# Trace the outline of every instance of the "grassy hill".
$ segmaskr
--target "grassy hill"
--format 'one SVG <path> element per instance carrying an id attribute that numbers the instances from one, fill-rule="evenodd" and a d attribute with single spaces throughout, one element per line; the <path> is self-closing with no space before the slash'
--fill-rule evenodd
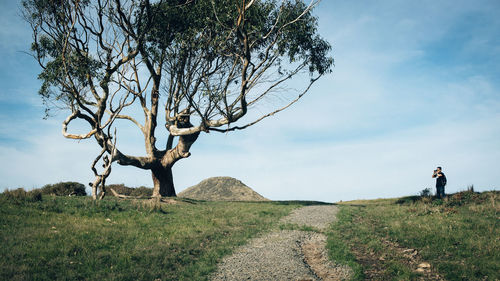
<path id="1" fill-rule="evenodd" d="M 500 280 L 500 191 L 477 193 L 466 191 L 453 194 L 444 200 L 434 199 L 430 197 L 412 196 L 401 198 L 342 202 L 337 222 L 332 227 L 329 234 L 329 247 L 332 259 L 351 265 L 357 272 L 356 280 Z M 424 268 L 425 263 L 431 266 Z"/>
<path id="2" fill-rule="evenodd" d="M 189 198 L 198 200 L 215 201 L 268 201 L 268 200 L 238 180 L 230 177 L 211 177 L 213 178 L 206 179 L 194 186 L 188 188 L 177 195 L 180 197 Z"/>

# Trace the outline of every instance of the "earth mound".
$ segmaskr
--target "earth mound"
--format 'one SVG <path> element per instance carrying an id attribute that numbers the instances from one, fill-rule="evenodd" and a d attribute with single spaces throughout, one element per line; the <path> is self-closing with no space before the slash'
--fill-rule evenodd
<path id="1" fill-rule="evenodd" d="M 234 178 L 228 177 L 213 177 L 204 180 L 194 186 L 188 188 L 178 194 L 179 197 L 190 198 L 190 199 L 212 201 L 270 201 L 262 196 L 240 181 Z"/>

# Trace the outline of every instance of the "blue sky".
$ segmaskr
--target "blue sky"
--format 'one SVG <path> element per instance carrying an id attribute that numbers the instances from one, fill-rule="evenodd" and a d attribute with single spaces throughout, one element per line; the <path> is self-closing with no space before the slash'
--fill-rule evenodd
<path id="1" fill-rule="evenodd" d="M 335 66 L 332 74 L 322 78 L 301 101 L 288 110 L 247 130 L 225 134 L 203 134 L 191 150 L 193 156 L 179 162 L 174 168 L 174 178 L 178 192 L 210 176 L 231 176 L 241 180 L 261 194 L 271 199 L 296 199 L 329 201 L 412 195 L 427 187 L 434 188 L 434 181 L 430 176 L 436 166 L 441 165 L 448 177 L 447 192 L 457 192 L 473 184 L 477 190 L 493 190 L 500 186 L 500 56 L 500 1 L 343 1 L 323 0 L 315 11 L 319 18 L 319 32 L 332 44 Z M 99 149 L 92 140 L 76 141 L 64 139 L 61 134 L 61 123 L 65 116 L 63 111 L 48 120 L 43 120 L 44 110 L 37 92 L 40 82 L 36 79 L 39 68 L 33 59 L 22 52 L 28 50 L 31 40 L 30 29 L 19 16 L 18 3 L 11 1 L 1 1 L 0 6 L 0 145 L 0 189 L 22 187 L 29 189 L 61 181 L 91 182 L 93 175 L 89 166 Z M 133 186 L 152 186 L 151 175 L 146 171 L 114 165 L 110 182 Z M 139 154 L 143 149 L 139 139 L 132 137 L 132 131 L 123 130 L 123 151 Z"/>

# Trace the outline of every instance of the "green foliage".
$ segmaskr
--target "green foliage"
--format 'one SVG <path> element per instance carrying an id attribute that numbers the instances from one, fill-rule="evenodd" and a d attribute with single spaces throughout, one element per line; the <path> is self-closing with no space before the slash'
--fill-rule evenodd
<path id="1" fill-rule="evenodd" d="M 41 193 L 45 195 L 66 196 L 87 196 L 86 192 L 85 185 L 82 184 L 77 182 L 59 182 L 61 183 L 52 184 L 48 184 L 44 186 L 40 189 Z"/>
<path id="2" fill-rule="evenodd" d="M 50 39 L 46 36 L 42 36 L 41 43 L 32 45 L 32 50 L 45 58 L 50 60 L 38 77 L 43 83 L 38 93 L 44 98 L 48 99 L 53 97 L 57 100 L 61 100 L 70 104 L 77 96 L 73 90 L 68 86 L 73 82 L 79 95 L 87 96 L 84 94 L 90 90 L 85 88 L 89 85 L 88 74 L 91 73 L 96 77 L 102 77 L 99 71 L 101 64 L 96 60 L 89 56 L 76 51 L 67 50 L 63 51 L 62 46 L 58 45 L 52 42 L 57 39 Z M 52 92 L 52 87 L 59 88 L 59 93 Z M 72 77 L 72 81 L 68 81 L 68 77 Z"/>
<path id="3" fill-rule="evenodd" d="M 431 196 L 431 192 L 430 188 L 426 188 L 421 191 L 420 192 L 420 196 L 423 197 L 429 197 Z"/>
<path id="4" fill-rule="evenodd" d="M 155 129 L 159 124 L 157 110 L 164 105 L 166 128 L 173 133 L 171 125 L 181 128 L 194 127 L 192 133 L 183 135 L 179 140 L 188 150 L 201 132 L 241 130 L 287 108 L 305 94 L 319 77 L 331 71 L 333 59 L 330 55 L 331 45 L 317 33 L 317 19 L 310 8 L 301 0 L 268 0 L 246 1 L 235 0 L 187 1 L 172 0 L 158 1 L 104 1 L 22 0 L 23 15 L 33 30 L 32 54 L 43 69 L 38 76 L 42 83 L 39 92 L 48 110 L 53 107 L 72 111 L 63 123 L 63 133 L 66 137 L 78 139 L 93 137 L 99 146 L 109 153 L 115 148 L 117 157 L 112 159 L 118 163 L 149 170 L 158 164 L 170 168 L 187 150 L 175 157 L 164 157 L 174 144 L 171 137 L 164 150 L 148 149 L 162 146 L 156 143 Z M 124 154 L 112 144 L 111 128 L 115 126 L 115 120 L 129 120 L 139 126 L 141 132 L 152 132 L 144 135 L 148 154 L 147 161 Z M 271 96 L 278 101 L 272 110 L 265 109 L 253 116 L 254 121 L 242 119 L 249 111 L 267 103 L 265 96 Z M 82 129 L 86 134 L 69 134 L 67 128 L 74 120 L 83 121 L 89 130 Z M 294 77 L 306 78 L 309 73 L 309 80 L 295 91 L 286 90 Z M 126 110 L 140 105 L 146 113 L 146 119 L 133 117 L 137 110 Z M 195 118 L 180 118 L 181 112 L 187 112 Z M 248 123 L 242 126 L 235 125 L 240 120 Z M 198 127 L 183 119 L 197 122 Z"/>
<path id="5" fill-rule="evenodd" d="M 408 204 L 416 202 L 421 200 L 423 198 L 420 196 L 404 196 L 406 197 L 402 197 L 398 199 L 397 198 L 396 204 Z"/>
<path id="6" fill-rule="evenodd" d="M 463 191 L 449 196 L 445 202 L 445 206 L 450 207 L 456 206 L 460 206 L 473 203 L 480 204 L 488 200 L 489 195 L 487 194 L 483 194 L 474 192 L 473 189 L 471 190 Z"/>
<path id="7" fill-rule="evenodd" d="M 35 40 L 31 45 L 31 50 L 39 62 L 44 65 L 42 72 L 38 75 L 38 79 L 42 81 L 39 93 L 47 107 L 54 101 L 59 102 L 67 106 L 73 105 L 76 100 L 86 99 L 89 92 L 88 87 L 92 77 L 99 78 L 103 77 L 102 63 L 97 59 L 93 57 L 83 45 L 77 46 L 70 44 L 66 38 L 71 27 L 67 25 L 73 15 L 67 12 L 71 10 L 69 7 L 74 4 L 70 1 L 22 0 L 24 18 L 31 24 L 34 29 Z M 89 0 L 84 1 L 78 1 L 78 5 L 82 8 L 89 6 Z M 84 37 L 82 32 L 82 37 L 80 43 L 88 39 Z M 75 31 L 77 27 L 72 27 Z"/>
<path id="8" fill-rule="evenodd" d="M 16 205 L 9 201 L 0 203 L 0 239 L 2 243 L 0 250 L 0 280 L 206 280 L 224 255 L 230 254 L 232 250 L 260 232 L 268 229 L 277 224 L 279 218 L 289 213 L 296 205 L 286 205 L 270 203 L 202 202 L 191 201 L 187 203 L 181 200 L 174 204 L 157 203 L 147 200 L 119 200 L 107 197 L 101 201 L 94 201 L 88 197 L 61 197 L 47 196 L 41 201 L 20 205 Z"/>
<path id="9" fill-rule="evenodd" d="M 19 189 L 11 190 L 6 190 L 1 194 L 0 195 L 0 200 L 6 202 L 6 203 L 10 202 L 16 204 L 21 204 L 27 202 L 34 202 L 41 201 L 42 199 L 42 193 L 38 190 L 29 191 L 29 192 L 25 191 L 24 188 L 17 188 Z"/>
<path id="10" fill-rule="evenodd" d="M 141 187 L 133 188 L 132 192 L 130 194 L 131 196 L 138 197 L 151 197 L 152 195 L 153 190 L 154 189 L 142 186 Z"/>
<path id="11" fill-rule="evenodd" d="M 46 185 L 40 189 L 36 189 L 26 192 L 24 188 L 20 188 L 13 190 L 6 190 L 0 194 L 0 200 L 8 203 L 8 202 L 16 204 L 32 203 L 35 202 L 42 201 L 42 195 L 69 196 L 86 196 L 85 185 L 75 182 L 61 182 L 56 184 L 50 184 Z M 54 209 L 58 209 L 57 207 Z"/>
<path id="12" fill-rule="evenodd" d="M 283 29 L 283 33 L 279 35 L 278 48 L 281 53 L 286 53 L 290 61 L 293 62 L 299 59 L 307 61 L 310 73 L 317 72 L 321 74 L 328 72 L 334 60 L 327 55 L 331 49 L 330 44 L 317 35 L 317 18 L 313 16 L 311 12 L 307 12 L 296 24 L 288 25 Z M 297 0 L 295 1 L 285 1 L 283 4 L 284 9 L 279 10 L 275 6 L 275 18 L 279 17 L 278 19 L 284 23 L 288 22 L 296 18 L 303 13 L 307 6 L 303 1 Z M 281 11 L 282 15 L 278 15 Z"/>
<path id="13" fill-rule="evenodd" d="M 273 73 L 275 81 L 294 76 L 303 67 L 308 68 L 311 75 L 329 73 L 333 64 L 333 59 L 329 54 L 331 47 L 329 43 L 320 37 L 317 31 L 318 21 L 307 4 L 300 0 L 267 0 L 253 1 L 248 7 L 241 6 L 249 4 L 238 0 L 188 1 L 169 0 L 150 3 L 146 1 L 108 1 L 96 3 L 92 1 L 74 1 L 22 0 L 23 16 L 33 29 L 32 53 L 43 69 L 38 78 L 43 81 L 39 92 L 48 107 L 52 102 L 74 110 L 80 109 L 88 115 L 77 117 L 87 120 L 92 127 L 102 118 L 95 113 L 102 114 L 103 108 L 94 109 L 99 102 L 100 89 L 106 93 L 103 98 L 108 99 L 109 84 L 117 83 L 120 89 L 131 86 L 114 76 L 126 75 L 128 64 L 121 65 L 132 52 L 144 61 L 154 62 L 155 66 L 162 66 L 171 76 L 164 80 L 186 84 L 181 92 L 209 96 L 208 105 L 194 105 L 200 111 L 205 106 L 212 107 L 226 97 L 231 95 L 231 82 L 237 84 L 242 77 L 256 75 L 261 78 L 263 73 Z M 253 67 L 251 75 L 237 72 L 249 65 Z M 212 113 L 215 108 L 208 110 L 206 114 Z M 188 102 L 195 103 L 192 96 Z"/>
<path id="14" fill-rule="evenodd" d="M 137 197 L 151 197 L 153 192 L 152 188 L 145 187 L 143 186 L 135 188 L 128 187 L 123 184 L 113 184 L 105 186 L 109 189 L 110 187 L 118 193 L 122 195 Z M 109 192 L 109 195 L 113 196 L 113 194 Z"/>
<path id="15" fill-rule="evenodd" d="M 332 228 L 329 236 L 335 246 L 329 247 L 334 251 L 337 244 L 346 244 L 349 250 L 358 249 L 354 252 L 374 252 L 377 257 L 384 256 L 385 260 L 376 266 L 383 268 L 387 279 L 398 278 L 409 280 L 418 278 L 413 272 L 414 268 L 408 268 L 405 259 L 395 253 L 383 241 L 388 240 L 398 243 L 402 248 L 417 249 L 422 259 L 429 262 L 433 268 L 448 280 L 494 280 L 499 279 L 500 241 L 496 238 L 500 237 L 498 216 L 500 210 L 498 202 L 500 192 L 496 191 L 479 193 L 464 191 L 449 196 L 443 200 L 383 200 L 374 200 L 369 204 L 360 205 L 355 202 L 342 204 L 352 204 L 343 206 L 338 214 L 338 221 Z"/>
<path id="16" fill-rule="evenodd" d="M 147 38 L 161 49 L 165 49 L 172 54 L 170 61 L 185 64 L 188 57 L 196 56 L 207 62 L 224 61 L 232 62 L 227 67 L 232 67 L 233 57 L 226 57 L 232 53 L 245 57 L 245 50 L 241 49 L 239 38 L 245 34 L 247 40 L 252 43 L 251 55 L 262 59 L 270 54 L 268 48 L 276 42 L 275 47 L 271 48 L 271 53 L 276 53 L 280 57 L 287 57 L 289 62 L 304 61 L 309 65 L 309 72 L 328 73 L 333 62 L 332 58 L 328 56 L 331 46 L 317 34 L 317 19 L 310 10 L 304 13 L 308 6 L 302 1 L 297 0 L 279 1 L 255 1 L 244 14 L 245 21 L 243 26 L 238 26 L 238 11 L 241 2 L 233 0 L 218 0 L 216 1 L 194 1 L 185 5 L 178 5 L 178 1 L 165 1 L 153 7 L 154 14 L 152 24 Z M 281 60 L 276 60 L 277 66 L 282 67 Z M 229 34 L 236 32 L 238 36 L 229 36 Z M 294 21 L 300 16 L 300 20 Z"/>

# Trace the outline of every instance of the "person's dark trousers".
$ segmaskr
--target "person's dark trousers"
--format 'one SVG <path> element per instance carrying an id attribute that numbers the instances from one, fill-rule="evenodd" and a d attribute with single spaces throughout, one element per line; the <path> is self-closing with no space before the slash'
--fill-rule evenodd
<path id="1" fill-rule="evenodd" d="M 436 197 L 441 199 L 445 197 L 444 188 L 444 186 L 436 186 Z"/>

